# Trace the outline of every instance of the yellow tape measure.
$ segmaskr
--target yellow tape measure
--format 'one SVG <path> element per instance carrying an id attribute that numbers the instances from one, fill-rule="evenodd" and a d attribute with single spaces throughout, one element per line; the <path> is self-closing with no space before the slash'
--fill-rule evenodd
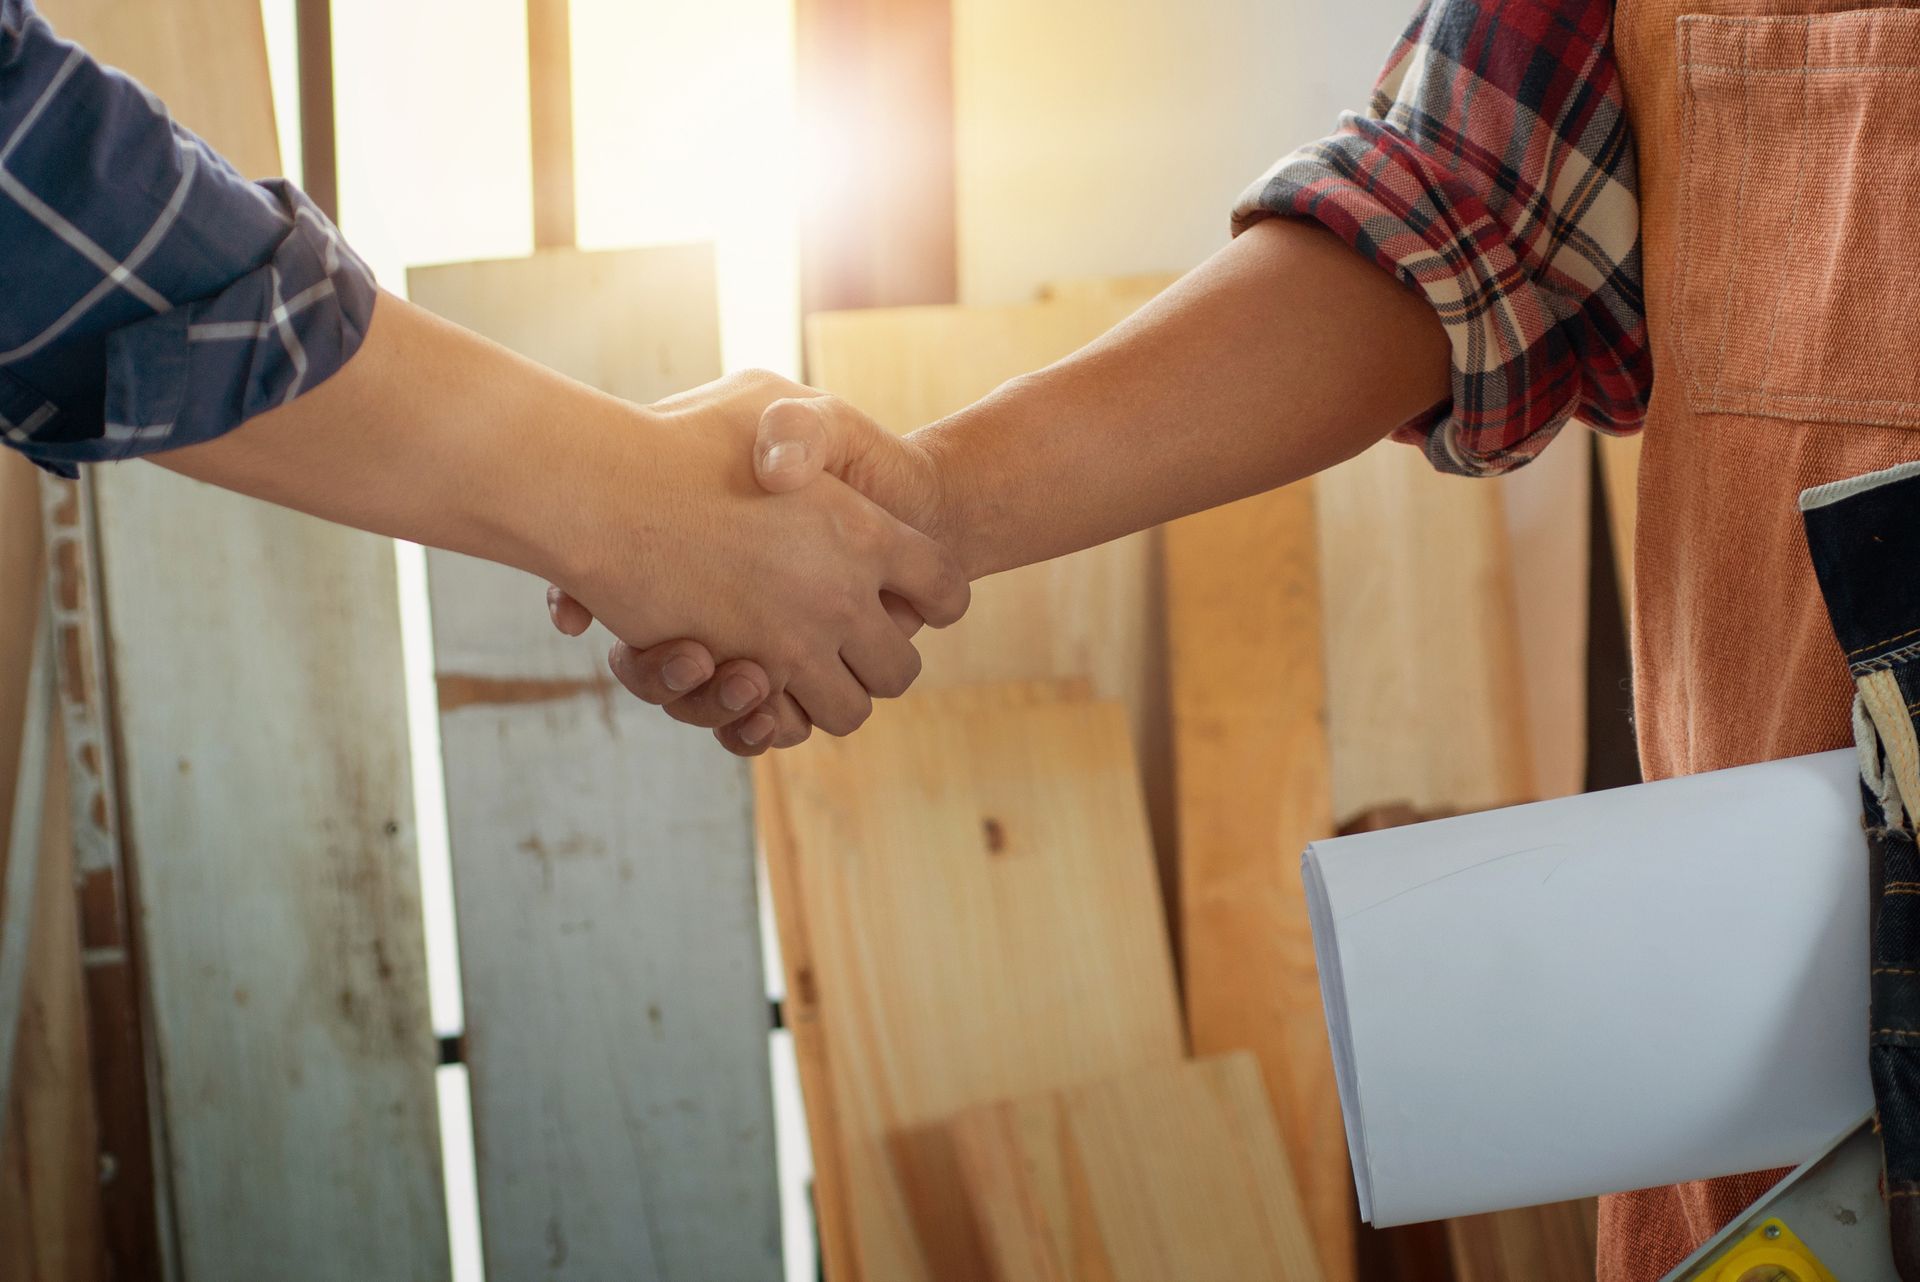
<path id="1" fill-rule="evenodd" d="M 1836 1278 L 1785 1223 L 1777 1219 L 1767 1219 L 1734 1244 L 1705 1277 L 1704 1282 L 1839 1282 Z"/>

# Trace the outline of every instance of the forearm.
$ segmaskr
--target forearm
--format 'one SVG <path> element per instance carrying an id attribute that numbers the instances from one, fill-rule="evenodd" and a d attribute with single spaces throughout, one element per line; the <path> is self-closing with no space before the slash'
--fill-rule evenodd
<path id="1" fill-rule="evenodd" d="M 581 511 L 576 471 L 597 433 L 630 431 L 644 411 L 578 384 L 397 298 L 382 294 L 360 351 L 327 381 L 211 442 L 154 455 L 154 461 L 189 476 L 337 522 L 509 564 L 569 584 L 588 535 L 566 523 Z M 599 468 L 629 452 L 596 452 Z"/>
<path id="2" fill-rule="evenodd" d="M 1356 454 L 1449 393 L 1448 339 L 1430 304 L 1315 225 L 1274 218 L 1251 229 L 1113 331 L 1054 366 L 1011 382 L 978 403 L 913 435 L 934 461 L 942 492 L 940 526 L 972 578 L 1047 559 L 1299 479 Z"/>

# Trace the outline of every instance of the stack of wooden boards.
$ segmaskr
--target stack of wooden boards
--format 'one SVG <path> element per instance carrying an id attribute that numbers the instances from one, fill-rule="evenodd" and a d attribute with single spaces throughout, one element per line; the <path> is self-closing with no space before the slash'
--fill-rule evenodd
<path id="1" fill-rule="evenodd" d="M 919 643 L 927 659 L 921 689 L 957 682 L 1090 678 L 1096 695 L 1123 702 L 1138 742 L 1149 813 L 1179 954 L 1188 1033 L 1196 1054 L 1252 1050 L 1274 1105 L 1326 1278 L 1351 1282 L 1358 1266 L 1352 1186 L 1297 866 L 1298 851 L 1352 816 L 1394 802 L 1430 811 L 1480 808 L 1578 789 L 1584 728 L 1586 452 L 1564 445 L 1521 475 L 1487 483 L 1437 476 L 1415 450 L 1385 444 L 1317 478 L 1102 547 L 979 582 L 968 619 Z M 814 315 L 807 326 L 809 377 L 902 432 L 955 411 L 1011 376 L 1049 364 L 1102 333 L 1165 285 L 1165 277 L 1056 283 L 1031 305 L 924 307 Z M 1515 1282 L 1591 1275 L 1592 1205 L 1456 1222 L 1445 1235 L 1456 1282 Z"/>
<path id="2" fill-rule="evenodd" d="M 760 777 L 763 832 L 817 1171 L 816 1189 L 828 1275 L 837 1281 L 1225 1278 L 1298 1282 L 1321 1277 L 1267 1102 L 1250 1057 L 1188 1062 L 1141 796 L 1122 709 L 1086 699 L 1084 683 L 965 687 L 919 695 L 882 708 L 855 738 L 818 741 L 764 761 Z"/>

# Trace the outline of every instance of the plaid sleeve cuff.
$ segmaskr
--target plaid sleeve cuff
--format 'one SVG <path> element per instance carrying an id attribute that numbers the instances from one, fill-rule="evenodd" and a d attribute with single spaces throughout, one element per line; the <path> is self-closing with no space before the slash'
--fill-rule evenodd
<path id="1" fill-rule="evenodd" d="M 1270 215 L 1316 220 L 1430 301 L 1452 340 L 1452 395 L 1448 402 L 1396 429 L 1394 439 L 1421 445 L 1437 469 L 1469 475 L 1500 474 L 1530 461 L 1571 418 L 1616 435 L 1638 430 L 1652 385 L 1640 277 L 1639 219 L 1632 148 L 1610 49 L 1611 4 L 1577 0 L 1551 4 L 1436 0 L 1422 11 L 1386 70 L 1368 116 L 1347 115 L 1334 135 L 1284 158 L 1244 194 L 1234 213 L 1235 233 Z"/>
<path id="2" fill-rule="evenodd" d="M 210 440 L 312 388 L 343 366 L 359 349 L 374 307 L 376 291 L 370 270 L 343 242 L 337 231 L 300 190 L 281 180 L 258 184 L 284 211 L 288 228 L 267 262 L 237 277 L 217 293 L 116 329 L 105 336 L 105 412 L 103 430 L 78 440 L 57 440 L 21 431 L 11 442 L 36 461 L 70 476 L 76 464 L 123 459 Z"/>

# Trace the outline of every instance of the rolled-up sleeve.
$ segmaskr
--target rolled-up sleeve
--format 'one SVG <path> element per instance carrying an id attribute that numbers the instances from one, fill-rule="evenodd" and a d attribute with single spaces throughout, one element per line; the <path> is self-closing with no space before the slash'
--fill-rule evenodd
<path id="1" fill-rule="evenodd" d="M 1475 475 L 1501 473 L 1531 460 L 1571 418 L 1616 435 L 1639 429 L 1653 382 L 1645 325 L 1634 154 L 1612 43 L 1612 0 L 1428 0 L 1393 53 L 1365 115 L 1344 115 L 1335 134 L 1283 158 L 1245 193 L 1233 214 L 1236 234 L 1268 215 L 1316 220 L 1429 300 L 1450 336 L 1453 368 L 1450 400 L 1396 430 L 1395 438 L 1420 445 L 1440 470 Z"/>
<path id="2" fill-rule="evenodd" d="M 248 182 L 141 86 L 58 37 L 27 0 L 0 0 L 0 438 L 42 464 L 70 476 L 78 463 L 124 458 L 211 439 L 318 384 L 355 354 L 374 308 L 372 275 L 302 192 L 284 181 Z"/>

